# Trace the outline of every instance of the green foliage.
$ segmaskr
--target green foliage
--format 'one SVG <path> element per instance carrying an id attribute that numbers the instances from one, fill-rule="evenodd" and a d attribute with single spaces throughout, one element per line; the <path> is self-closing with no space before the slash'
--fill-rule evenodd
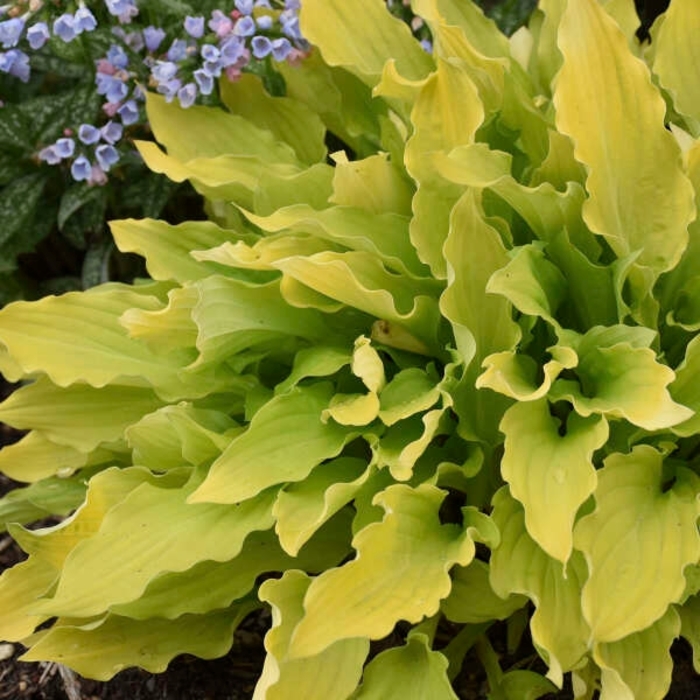
<path id="1" fill-rule="evenodd" d="M 152 282 L 112 283 L 34 302 L 16 302 L 0 311 L 0 369 L 7 378 L 28 383 L 0 406 L 0 420 L 31 432 L 0 454 L 0 470 L 29 485 L 0 501 L 0 514 L 29 559 L 0 577 L 0 637 L 27 645 L 25 660 L 61 661 L 90 677 L 105 679 L 130 664 L 159 672 L 176 654 L 223 655 L 244 615 L 264 605 L 272 609 L 266 661 L 254 698 L 455 698 L 452 683 L 471 647 L 485 668 L 493 699 L 539 698 L 571 677 L 578 696 L 661 700 L 671 681 L 670 644 L 679 633 L 700 650 L 699 428 L 700 312 L 697 306 L 700 172 L 700 97 L 686 70 L 700 25 L 691 0 L 675 0 L 647 50 L 637 44 L 633 1 L 542 0 L 529 27 L 507 39 L 476 5 L 458 0 L 415 0 L 411 8 L 426 22 L 435 46 L 431 56 L 379 0 L 304 0 L 300 21 L 315 51 L 300 67 L 282 66 L 287 95 L 271 97 L 255 75 L 220 90 L 227 111 L 202 106 L 186 110 L 149 94 L 148 114 L 157 142 L 137 144 L 149 168 L 178 182 L 189 181 L 204 198 L 210 219 L 175 226 L 151 219 L 112 222 L 116 246 L 144 257 Z M 502 667 L 486 633 L 500 619 L 516 631 L 526 621 L 547 673 Z M 70 513 L 58 526 L 31 530 L 20 527 L 47 513 Z M 383 651 L 369 658 L 370 643 L 380 640 Z"/>

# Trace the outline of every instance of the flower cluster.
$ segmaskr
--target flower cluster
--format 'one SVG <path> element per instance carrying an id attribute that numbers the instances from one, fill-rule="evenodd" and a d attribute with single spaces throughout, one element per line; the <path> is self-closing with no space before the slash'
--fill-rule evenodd
<path id="1" fill-rule="evenodd" d="M 81 124 L 78 130 L 78 149 L 72 131 L 68 128 L 64 133 L 64 137 L 59 139 L 53 144 L 42 149 L 38 155 L 40 160 L 52 165 L 67 161 L 71 162 L 70 171 L 73 179 L 77 181 L 86 181 L 92 185 L 101 185 L 107 183 L 106 173 L 120 160 L 120 155 L 114 145 L 122 138 L 123 132 L 122 125 L 111 120 L 100 128 L 90 124 Z"/>
<path id="2" fill-rule="evenodd" d="M 0 10 L 0 16 L 8 15 L 10 18 L 0 22 L 0 44 L 5 51 L 0 52 L 0 71 L 12 75 L 27 83 L 31 73 L 29 55 L 22 49 L 16 48 L 23 38 L 31 50 L 41 49 L 51 37 L 51 33 L 67 43 L 71 41 L 84 32 L 90 32 L 97 28 L 97 21 L 91 10 L 85 5 L 84 0 L 80 0 L 74 13 L 65 12 L 55 18 L 50 31 L 48 22 L 42 20 L 32 21 L 43 6 L 43 0 L 31 0 L 25 12 L 21 13 L 24 3 L 3 6 Z"/>
<path id="3" fill-rule="evenodd" d="M 55 41 L 70 43 L 83 34 L 99 29 L 112 38 L 109 50 L 95 61 L 95 90 L 104 100 L 102 109 L 109 122 L 102 127 L 83 124 L 77 129 L 78 141 L 73 138 L 73 126 L 69 125 L 63 138 L 39 150 L 38 159 L 49 164 L 70 163 L 70 172 L 75 180 L 98 184 L 106 182 L 106 173 L 120 159 L 116 146 L 125 127 L 144 123 L 142 86 L 164 95 L 168 102 L 176 98 L 184 109 L 213 94 L 218 79 L 236 80 L 252 62 L 298 62 L 310 49 L 299 29 L 300 0 L 235 0 L 226 12 L 217 8 L 208 15 L 186 16 L 178 27 L 138 26 L 139 10 L 135 0 L 103 0 L 101 10 L 88 0 L 60 3 L 41 0 L 17 0 L 0 8 L 0 70 L 27 82 L 31 76 L 30 55 Z M 111 137 L 117 126 L 119 137 Z"/>
<path id="4" fill-rule="evenodd" d="M 236 80 L 252 59 L 264 60 L 269 57 L 277 62 L 299 60 L 308 49 L 299 29 L 299 0 L 286 0 L 282 7 L 274 7 L 270 0 L 235 0 L 235 8 L 228 15 L 218 9 L 213 11 L 208 20 L 203 16 L 187 16 L 182 23 L 186 37 L 174 39 L 164 56 L 151 61 L 149 86 L 153 87 L 169 101 L 177 97 L 182 107 L 186 108 L 194 104 L 198 96 L 212 94 L 214 81 L 223 75 L 230 80 Z"/>

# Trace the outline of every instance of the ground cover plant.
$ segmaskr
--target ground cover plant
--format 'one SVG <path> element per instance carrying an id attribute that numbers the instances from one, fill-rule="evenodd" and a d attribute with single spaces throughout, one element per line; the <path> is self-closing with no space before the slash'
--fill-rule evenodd
<path id="1" fill-rule="evenodd" d="M 27 485 L 0 501 L 4 521 L 29 558 L 0 577 L 0 637 L 27 645 L 26 660 L 55 660 L 90 678 L 106 679 L 129 665 L 160 672 L 180 652 L 211 658 L 227 653 L 234 630 L 249 613 L 265 605 L 272 610 L 266 661 L 254 698 L 451 698 L 464 655 L 474 646 L 487 674 L 492 698 L 535 698 L 562 687 L 566 675 L 577 698 L 664 698 L 671 676 L 670 644 L 680 634 L 699 652 L 698 419 L 698 236 L 696 192 L 700 187 L 700 97 L 691 75 L 700 20 L 690 0 L 675 0 L 652 30 L 652 45 L 639 45 L 632 1 L 542 0 L 530 23 L 507 40 L 472 2 L 415 0 L 411 6 L 430 31 L 432 54 L 380 0 L 304 0 L 300 27 L 313 50 L 300 66 L 280 65 L 285 94 L 272 96 L 255 74 L 218 85 L 224 110 L 146 95 L 147 115 L 157 142 L 137 143 L 146 165 L 176 182 L 189 181 L 205 199 L 209 220 L 172 225 L 152 219 L 111 222 L 119 250 L 144 256 L 150 278 L 9 305 L 0 312 L 0 370 L 8 379 L 27 383 L 0 406 L 0 420 L 29 434 L 0 453 L 0 470 Z M 498 620 L 516 640 L 527 626 L 548 673 L 501 668 L 486 632 Z M 32 531 L 20 526 L 48 513 L 69 516 L 56 526 Z"/>
<path id="2" fill-rule="evenodd" d="M 242 70 L 254 70 L 274 87 L 277 62 L 299 60 L 307 47 L 298 30 L 297 2 L 267 1 L 253 21 L 253 0 L 240 0 L 229 8 L 215 0 L 193 3 L 156 0 L 138 6 L 133 0 L 106 0 L 66 3 L 18 0 L 0 7 L 0 226 L 4 231 L 0 244 L 0 302 L 35 298 L 47 293 L 86 288 L 109 279 L 130 279 L 141 271 L 132 259 L 115 250 L 105 221 L 124 217 L 163 216 L 173 223 L 201 214 L 198 197 L 187 184 L 179 186 L 146 168 L 133 146 L 134 139 L 151 137 L 143 106 L 143 91 L 151 88 L 186 106 L 197 104 L 221 105 L 214 84 L 217 79 L 235 80 Z"/>

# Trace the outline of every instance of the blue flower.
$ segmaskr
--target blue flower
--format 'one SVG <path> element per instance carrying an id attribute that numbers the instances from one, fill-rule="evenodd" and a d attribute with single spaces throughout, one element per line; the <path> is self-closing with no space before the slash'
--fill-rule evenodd
<path id="1" fill-rule="evenodd" d="M 258 59 L 264 58 L 272 52 L 272 42 L 267 36 L 254 36 L 251 42 L 253 56 Z"/>
<path id="2" fill-rule="evenodd" d="M 70 138 L 60 138 L 55 142 L 54 147 L 56 154 L 62 158 L 68 158 L 72 157 L 75 151 L 75 143 L 74 139 Z"/>
<path id="3" fill-rule="evenodd" d="M 205 27 L 204 23 L 205 21 L 203 16 L 194 17 L 187 15 L 184 21 L 184 29 L 190 36 L 196 39 L 203 37 Z"/>
<path id="4" fill-rule="evenodd" d="M 78 130 L 78 137 L 81 142 L 87 145 L 95 144 L 101 139 L 101 131 L 95 126 L 88 124 L 81 124 Z"/>
<path id="5" fill-rule="evenodd" d="M 64 13 L 55 20 L 53 26 L 53 33 L 61 38 L 64 42 L 69 43 L 76 37 L 78 33 L 75 26 L 74 17 L 68 13 Z"/>
<path id="6" fill-rule="evenodd" d="M 200 52 L 201 56 L 207 61 L 218 61 L 220 57 L 221 53 L 220 49 L 218 47 L 211 44 L 205 44 L 201 47 Z"/>
<path id="7" fill-rule="evenodd" d="M 299 40 L 303 38 L 299 26 L 299 19 L 294 10 L 289 9 L 282 12 L 279 17 L 279 20 L 282 25 L 282 30 L 284 34 L 293 39 Z"/>
<path id="8" fill-rule="evenodd" d="M 131 99 L 126 102 L 117 110 L 117 114 L 121 117 L 122 123 L 126 126 L 136 123 L 139 119 L 139 111 L 135 100 Z"/>
<path id="9" fill-rule="evenodd" d="M 8 51 L 0 54 L 0 72 L 4 72 L 18 78 L 23 82 L 28 82 L 31 71 L 29 61 L 29 57 L 22 51 L 18 49 L 11 49 Z"/>
<path id="10" fill-rule="evenodd" d="M 253 10 L 253 0 L 235 0 L 235 5 L 237 9 L 241 14 L 246 15 L 250 15 Z"/>
<path id="11" fill-rule="evenodd" d="M 112 44 L 109 49 L 106 56 L 107 60 L 115 67 L 120 69 L 124 69 L 128 66 L 129 60 L 128 56 L 121 46 L 114 44 Z"/>
<path id="12" fill-rule="evenodd" d="M 110 120 L 100 129 L 103 140 L 112 145 L 121 139 L 123 132 L 123 126 L 116 122 Z"/>
<path id="13" fill-rule="evenodd" d="M 11 48 L 16 46 L 22 34 L 25 24 L 24 19 L 20 18 L 13 18 L 11 19 L 0 22 L 0 43 L 2 43 L 3 48 Z"/>
<path id="14" fill-rule="evenodd" d="M 105 3 L 110 14 L 121 17 L 127 15 L 133 16 L 139 12 L 134 4 L 134 0 L 105 0 Z"/>
<path id="15" fill-rule="evenodd" d="M 158 60 L 152 68 L 151 72 L 155 80 L 159 83 L 166 82 L 174 78 L 178 70 L 177 64 L 170 61 L 162 61 Z"/>
<path id="16" fill-rule="evenodd" d="M 43 46 L 50 37 L 48 26 L 46 22 L 40 21 L 31 26 L 27 30 L 27 39 L 31 48 L 37 50 Z"/>
<path id="17" fill-rule="evenodd" d="M 170 80 L 159 84 L 156 89 L 157 92 L 163 95 L 168 103 L 172 101 L 182 86 L 181 80 L 174 78 Z"/>
<path id="18" fill-rule="evenodd" d="M 106 144 L 100 144 L 95 150 L 95 156 L 100 167 L 104 172 L 108 172 L 110 170 L 111 166 L 118 162 L 120 157 L 118 152 L 112 145 Z"/>
<path id="19" fill-rule="evenodd" d="M 255 33 L 256 27 L 255 20 L 249 16 L 245 16 L 240 18 L 239 18 L 234 27 L 233 33 L 237 36 L 244 37 L 251 36 Z"/>
<path id="20" fill-rule="evenodd" d="M 129 90 L 126 84 L 116 77 L 102 73 L 96 73 L 97 90 L 98 94 L 105 95 L 106 101 L 112 103 L 116 103 L 120 102 L 127 97 Z"/>
<path id="21" fill-rule="evenodd" d="M 271 29 L 273 24 L 273 20 L 271 16 L 267 15 L 262 15 L 256 19 L 256 23 L 258 28 L 264 31 Z"/>
<path id="22" fill-rule="evenodd" d="M 290 41 L 287 38 L 283 37 L 272 41 L 272 54 L 275 61 L 280 62 L 284 61 L 289 55 L 293 48 Z"/>
<path id="23" fill-rule="evenodd" d="M 269 0 L 256 0 L 255 5 L 255 7 L 262 7 L 270 9 L 272 9 Z"/>
<path id="24" fill-rule="evenodd" d="M 188 83 L 179 89 L 177 95 L 182 108 L 187 109 L 193 105 L 197 96 L 197 86 L 193 83 Z"/>
<path id="25" fill-rule="evenodd" d="M 199 88 L 200 93 L 204 95 L 210 95 L 213 91 L 214 83 L 212 75 L 208 73 L 203 69 L 194 70 L 193 76 Z"/>
<path id="26" fill-rule="evenodd" d="M 92 12 L 85 6 L 79 7 L 74 16 L 74 25 L 77 33 L 81 33 L 85 31 L 89 32 L 94 30 L 97 26 L 97 22 Z"/>
<path id="27" fill-rule="evenodd" d="M 156 52 L 166 35 L 166 33 L 163 29 L 150 26 L 143 29 L 143 37 L 146 47 L 149 52 Z"/>
<path id="28" fill-rule="evenodd" d="M 231 19 L 225 15 L 222 11 L 217 9 L 212 11 L 211 15 L 211 19 L 208 23 L 209 28 L 220 38 L 227 36 L 233 30 L 233 23 Z"/>
<path id="29" fill-rule="evenodd" d="M 55 147 L 51 145 L 40 150 L 38 154 L 38 158 L 42 161 L 50 165 L 54 165 L 60 163 L 61 158 L 56 151 Z"/>
<path id="30" fill-rule="evenodd" d="M 89 179 L 92 173 L 92 167 L 90 161 L 84 156 L 80 154 L 73 162 L 70 169 L 73 179 L 79 182 Z"/>
<path id="31" fill-rule="evenodd" d="M 187 51 L 188 45 L 186 40 L 182 39 L 175 39 L 171 45 L 167 52 L 167 58 L 169 61 L 178 62 L 187 58 Z"/>
<path id="32" fill-rule="evenodd" d="M 127 46 L 135 52 L 140 52 L 144 47 L 145 43 L 143 37 L 142 32 L 138 30 L 126 33 L 121 27 L 117 26 L 112 28 L 112 33 L 122 39 Z"/>
<path id="33" fill-rule="evenodd" d="M 220 59 L 222 67 L 227 67 L 236 63 L 245 54 L 245 42 L 241 38 L 234 36 L 229 36 L 220 46 Z"/>
<path id="34" fill-rule="evenodd" d="M 296 11 L 300 9 L 301 5 L 301 4 L 300 0 L 285 0 L 285 9 L 288 10 L 292 10 Z"/>

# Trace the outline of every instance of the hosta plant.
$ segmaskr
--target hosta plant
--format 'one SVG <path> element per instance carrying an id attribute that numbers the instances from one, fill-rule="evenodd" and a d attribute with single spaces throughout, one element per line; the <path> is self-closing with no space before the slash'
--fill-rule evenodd
<path id="1" fill-rule="evenodd" d="M 483 663 L 493 699 L 534 698 L 568 684 L 577 698 L 662 699 L 672 678 L 671 642 L 681 634 L 700 653 L 700 474 L 700 230 L 695 199 L 700 187 L 700 91 L 695 79 L 700 18 L 693 0 L 676 0 L 652 30 L 652 43 L 639 46 L 633 0 L 542 0 L 529 26 L 507 39 L 470 1 L 414 0 L 412 9 L 430 28 L 434 53 L 428 54 L 380 0 L 303 0 L 300 24 L 314 51 L 300 67 L 282 66 L 287 94 L 271 98 L 254 75 L 219 87 L 227 111 L 199 106 L 186 110 L 149 94 L 148 114 L 157 142 L 138 145 L 148 167 L 178 182 L 189 180 L 206 200 L 210 220 L 173 226 L 154 220 L 112 222 L 117 247 L 144 256 L 151 279 L 10 305 L 0 312 L 1 372 L 26 384 L 0 407 L 0 420 L 29 433 L 0 454 L 0 469 L 26 485 L 0 502 L 3 521 L 29 557 L 0 578 L 0 636 L 29 647 L 23 659 L 60 661 L 86 676 L 105 679 L 131 664 L 159 672 L 179 652 L 210 658 L 226 653 L 241 619 L 264 605 L 273 611 L 265 664 L 254 699 L 456 698 L 452 683 L 472 646 Z M 487 632 L 497 622 L 515 641 L 526 623 L 547 674 L 501 666 Z M 47 515 L 68 516 L 55 525 L 34 530 L 21 526 Z"/>

